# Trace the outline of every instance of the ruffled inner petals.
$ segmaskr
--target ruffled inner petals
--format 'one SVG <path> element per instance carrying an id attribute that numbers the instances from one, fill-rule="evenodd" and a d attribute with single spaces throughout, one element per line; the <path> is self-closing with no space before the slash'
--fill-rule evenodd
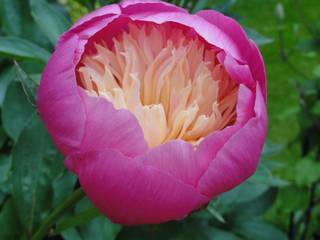
<path id="1" fill-rule="evenodd" d="M 189 37 L 185 31 L 169 23 L 159 25 L 152 23 L 130 23 L 127 30 L 114 37 L 112 47 L 108 46 L 103 41 L 95 44 L 96 53 L 84 56 L 78 68 L 79 76 L 79 85 L 85 89 L 90 96 L 101 96 L 112 102 L 116 109 L 127 109 L 135 115 L 143 131 L 146 141 L 151 148 L 173 139 L 182 139 L 191 143 L 196 146 L 205 136 L 214 131 L 221 130 L 227 126 L 233 124 L 236 118 L 235 108 L 237 103 L 238 85 L 229 76 L 224 68 L 217 60 L 215 47 L 209 46 L 196 36 Z"/>

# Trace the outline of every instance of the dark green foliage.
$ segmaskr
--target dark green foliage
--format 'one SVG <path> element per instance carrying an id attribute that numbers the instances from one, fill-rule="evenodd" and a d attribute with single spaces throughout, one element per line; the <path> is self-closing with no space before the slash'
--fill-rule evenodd
<path id="1" fill-rule="evenodd" d="M 58 38 L 63 32 L 67 30 L 70 25 L 70 21 L 60 12 L 47 2 L 48 1 L 42 0 L 29 0 L 30 4 L 31 12 L 31 14 L 36 23 L 42 31 L 48 38 L 52 44 L 56 44 Z"/>
<path id="2" fill-rule="evenodd" d="M 35 112 L 35 108 L 29 103 L 21 84 L 21 83 L 13 81 L 9 86 L 6 92 L 2 110 L 2 117 L 3 127 L 7 134 L 16 142 L 23 128 L 26 126 L 29 119 L 33 112 Z"/>
<path id="3" fill-rule="evenodd" d="M 46 62 L 50 56 L 50 53 L 42 48 L 27 40 L 21 38 L 15 37 L 9 36 L 11 37 L 0 37 L 0 55 L 1 55 L 8 58 L 15 59 L 30 59 L 42 61 Z"/>

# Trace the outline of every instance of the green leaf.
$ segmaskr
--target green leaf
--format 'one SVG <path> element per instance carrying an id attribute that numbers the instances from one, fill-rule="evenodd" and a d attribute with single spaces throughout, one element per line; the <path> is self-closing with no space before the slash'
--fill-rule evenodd
<path id="1" fill-rule="evenodd" d="M 104 216 L 99 216 L 97 217 L 96 217 L 86 224 L 81 226 L 79 229 L 80 234 L 82 237 L 82 239 L 86 239 L 105 240 L 105 239 L 112 240 L 116 239 L 117 234 L 121 231 L 121 226 L 113 223 Z M 84 198 L 77 204 L 76 209 L 76 214 L 88 214 L 88 212 L 84 212 L 89 210 L 89 216 L 91 214 L 95 215 L 98 212 L 94 212 L 92 204 L 91 203 L 87 198 Z"/>
<path id="2" fill-rule="evenodd" d="M 114 224 L 104 216 L 101 216 L 94 219 L 85 226 L 83 226 L 80 230 L 81 235 L 83 239 L 87 239 L 104 240 L 106 239 L 111 240 L 115 240 L 117 236 L 121 229 L 121 226 L 119 225 Z"/>
<path id="3" fill-rule="evenodd" d="M 66 17 L 55 9 L 47 2 L 44 0 L 32 0 L 28 1 L 30 2 L 31 13 L 35 21 L 44 34 L 48 37 L 51 42 L 51 43 L 55 45 L 59 37 L 63 32 L 67 30 L 70 25 L 70 23 Z"/>
<path id="4" fill-rule="evenodd" d="M 215 5 L 214 4 L 214 9 L 220 12 L 224 13 L 228 13 L 232 7 L 236 4 L 237 0 L 226 0 L 224 1 L 219 3 Z M 211 3 L 212 6 L 212 2 L 211 1 L 207 1 Z"/>
<path id="5" fill-rule="evenodd" d="M 2 23 L 3 31 L 8 35 L 13 35 L 17 36 L 21 35 L 22 31 L 22 18 L 20 10 L 20 0 L 0 0 L 0 14 Z"/>
<path id="6" fill-rule="evenodd" d="M 47 47 L 51 47 L 51 45 L 46 37 L 40 30 L 33 20 L 32 15 L 31 17 L 30 11 L 29 4 L 27 0 L 0 0 L 0 20 L 2 20 L 3 28 L 3 34 L 10 36 L 16 36 L 30 41 L 34 43 L 40 44 L 40 46 Z"/>
<path id="7" fill-rule="evenodd" d="M 279 144 L 269 143 L 271 142 L 267 141 L 264 146 L 263 149 L 262 157 L 264 158 L 267 157 L 272 156 L 278 154 L 283 150 L 283 146 L 282 146 Z"/>
<path id="8" fill-rule="evenodd" d="M 252 181 L 247 181 L 230 191 L 223 194 L 219 197 L 218 198 L 220 203 L 226 208 L 231 208 L 237 204 L 247 202 L 256 198 L 268 190 L 268 186 L 263 184 L 251 182 Z"/>
<path id="9" fill-rule="evenodd" d="M 199 0 L 195 2 L 197 3 L 196 4 L 193 10 L 191 11 L 194 13 L 195 13 L 206 8 L 212 8 L 212 4 L 213 5 L 211 1 L 209 0 Z"/>
<path id="10" fill-rule="evenodd" d="M 18 80 L 20 81 L 27 98 L 30 103 L 35 106 L 35 97 L 37 89 L 38 86 L 35 83 L 24 71 L 16 61 L 15 60 L 14 64 L 16 71 Z"/>
<path id="11" fill-rule="evenodd" d="M 0 234 L 0 239 L 21 239 L 22 235 L 18 218 L 17 217 L 14 204 L 13 203 L 12 199 L 9 199 L 5 204 L 0 214 L 0 227 L 1 225 Z"/>
<path id="12" fill-rule="evenodd" d="M 208 223 L 206 222 L 195 221 L 191 219 L 187 219 L 182 223 L 181 223 L 176 227 L 178 228 L 174 229 L 170 230 L 174 232 L 170 233 L 169 231 L 170 235 L 170 240 L 194 240 L 198 239 L 205 240 L 209 240 L 213 237 L 210 233 L 210 227 Z M 166 238 L 159 238 L 162 239 L 168 239 Z M 165 232 L 165 229 L 161 230 Z M 176 229 L 180 229 L 177 231 Z"/>
<path id="13" fill-rule="evenodd" d="M 318 116 L 320 115 L 320 100 L 318 100 L 314 105 L 311 110 L 312 113 Z"/>
<path id="14" fill-rule="evenodd" d="M 82 239 L 79 232 L 74 228 L 70 228 L 72 229 L 68 229 L 61 233 L 61 236 L 62 234 L 64 240 L 82 240 Z"/>
<path id="15" fill-rule="evenodd" d="M 261 221 L 262 220 L 251 220 L 243 221 L 243 220 L 238 222 L 235 231 L 247 239 L 262 240 L 268 240 L 272 239 L 281 240 L 285 240 L 287 239 L 285 234 L 276 228 L 269 224 Z"/>
<path id="16" fill-rule="evenodd" d="M 77 177 L 72 173 L 64 169 L 65 170 L 61 171 L 62 174 L 56 178 L 53 182 L 53 189 L 54 193 L 53 200 L 53 208 L 54 208 L 60 203 L 68 197 L 73 190 L 74 187 L 77 180 Z"/>
<path id="17" fill-rule="evenodd" d="M 164 240 L 162 239 L 169 240 L 238 240 L 242 239 L 235 234 L 231 229 L 231 225 L 223 224 L 218 223 L 197 218 L 189 217 L 179 221 L 172 221 L 164 224 L 154 225 L 150 225 L 131 227 L 125 227 L 125 225 L 116 240 L 124 240 L 128 239 L 133 240 Z M 225 227 L 227 229 L 221 229 Z"/>
<path id="18" fill-rule="evenodd" d="M 95 6 L 96 0 L 74 0 L 74 1 L 79 3 L 80 6 L 84 6 L 90 10 L 94 10 Z"/>
<path id="19" fill-rule="evenodd" d="M 298 186 L 308 186 L 313 182 L 319 179 L 320 179 L 320 163 L 313 160 L 307 157 L 297 161 L 295 168 L 294 175 L 295 173 L 295 181 Z"/>
<path id="20" fill-rule="evenodd" d="M 5 97 L 2 111 L 2 115 L 3 127 L 7 134 L 16 142 L 21 131 L 24 127 L 32 114 L 35 110 L 33 106 L 29 103 L 23 90 L 20 83 L 16 82 L 12 82 L 9 86 Z"/>
<path id="21" fill-rule="evenodd" d="M 289 183 L 285 181 L 278 178 L 274 177 L 269 169 L 262 163 L 260 163 L 255 173 L 250 179 L 250 181 L 251 181 L 258 184 L 262 184 L 266 185 L 270 187 L 278 187 L 287 186 Z"/>
<path id="22" fill-rule="evenodd" d="M 0 205 L 3 206 L 3 203 L 6 197 L 6 194 L 0 191 Z M 0 214 L 1 216 L 1 212 Z"/>
<path id="23" fill-rule="evenodd" d="M 0 74 L 0 108 L 2 107 L 5 96 L 7 89 L 7 88 L 11 81 L 15 78 L 16 74 L 13 68 L 9 68 L 9 69 L 2 70 Z"/>
<path id="24" fill-rule="evenodd" d="M 288 107 L 281 112 L 277 117 L 277 119 L 282 120 L 283 120 L 287 119 L 291 117 L 295 117 L 299 112 L 301 109 L 302 108 L 298 105 L 295 105 Z"/>
<path id="25" fill-rule="evenodd" d="M 41 79 L 41 74 L 40 73 L 38 74 L 29 74 L 29 78 L 36 84 L 39 84 Z"/>
<path id="26" fill-rule="evenodd" d="M 26 61 L 19 61 L 19 65 L 23 71 L 27 73 L 28 74 L 38 74 L 42 72 L 44 70 L 45 64 L 41 62 L 36 62 L 28 60 L 24 60 Z M 34 82 L 38 85 L 39 85 L 39 82 Z"/>
<path id="27" fill-rule="evenodd" d="M 52 181 L 63 168 L 62 161 L 57 154 L 54 148 L 45 128 L 36 113 L 34 113 L 19 136 L 19 138 L 12 151 L 12 165 L 13 187 L 13 199 L 18 212 L 20 220 L 23 225 L 25 230 L 28 234 L 32 234 L 33 230 L 46 215 L 50 209 L 52 196 Z"/>
<path id="28" fill-rule="evenodd" d="M 268 210 L 276 200 L 277 192 L 278 192 L 276 188 L 270 188 L 270 189 L 258 197 L 250 201 L 236 205 L 230 213 L 228 213 L 229 219 L 246 219 L 260 216 Z"/>
<path id="29" fill-rule="evenodd" d="M 307 191 L 303 191 L 297 187 L 295 186 L 290 186 L 282 188 L 279 190 L 279 194 L 277 198 L 276 204 L 275 204 L 278 209 L 282 212 L 286 213 L 288 215 L 292 212 L 300 209 L 304 209 L 306 205 L 307 207 L 308 201 L 308 196 Z"/>
<path id="30" fill-rule="evenodd" d="M 5 142 L 7 138 L 7 136 L 2 126 L 0 124 L 0 149 L 1 149 Z"/>
<path id="31" fill-rule="evenodd" d="M 88 209 L 83 211 L 79 213 L 74 216 L 63 221 L 57 225 L 56 230 L 55 232 L 58 233 L 62 232 L 70 228 L 73 228 L 77 226 L 82 225 L 86 223 L 91 221 L 99 216 L 101 216 L 101 213 L 95 208 L 90 208 Z"/>
<path id="32" fill-rule="evenodd" d="M 283 187 L 288 185 L 287 182 L 277 178 L 273 176 L 270 170 L 261 162 L 256 171 L 256 173 L 245 182 L 240 185 L 232 190 L 228 192 L 223 194 L 209 204 L 215 204 L 215 209 L 219 209 L 219 213 L 223 214 L 227 222 L 235 218 L 251 215 L 251 216 L 260 215 L 266 211 L 273 203 L 275 199 L 278 190 L 274 187 Z"/>
<path id="33" fill-rule="evenodd" d="M 0 188 L 2 191 L 1 185 L 2 185 L 7 181 L 8 181 L 11 165 L 11 157 L 9 156 L 4 155 L 0 155 Z"/>
<path id="34" fill-rule="evenodd" d="M 224 218 L 221 213 L 218 212 L 215 208 L 212 203 L 214 202 L 211 202 L 207 207 L 208 212 L 220 222 L 222 223 L 226 223 L 225 219 Z"/>
<path id="35" fill-rule="evenodd" d="M 315 67 L 313 71 L 314 76 L 317 76 L 315 77 L 320 78 L 320 65 L 319 65 Z"/>
<path id="36" fill-rule="evenodd" d="M 0 37 L 0 56 L 2 56 L 15 59 L 31 59 L 45 62 L 49 59 L 50 55 L 50 53 L 46 50 L 27 40 L 16 37 Z"/>
<path id="37" fill-rule="evenodd" d="M 273 39 L 266 37 L 259 33 L 253 29 L 249 28 L 246 27 L 245 30 L 249 37 L 251 39 L 259 46 L 260 46 L 272 43 L 273 41 Z"/>
<path id="38" fill-rule="evenodd" d="M 207 239 L 214 240 L 240 240 L 240 238 L 235 235 L 235 234 L 230 231 L 226 231 L 221 229 L 215 228 L 213 228 L 208 231 L 208 235 L 210 234 L 209 238 Z"/>
<path id="39" fill-rule="evenodd" d="M 11 155 L 7 155 L 1 154 L 0 157 L 0 192 L 7 195 L 11 194 L 12 190 L 11 172 L 12 160 Z"/>
<path id="40" fill-rule="evenodd" d="M 287 182 L 283 181 L 280 179 L 273 177 L 270 171 L 264 164 L 260 163 L 255 174 L 245 182 L 230 191 L 223 194 L 209 204 L 215 204 L 215 209 L 219 209 L 219 214 L 228 214 L 235 215 L 234 211 L 247 212 L 253 214 L 260 214 L 266 210 L 273 203 L 275 194 L 273 187 L 287 186 Z"/>

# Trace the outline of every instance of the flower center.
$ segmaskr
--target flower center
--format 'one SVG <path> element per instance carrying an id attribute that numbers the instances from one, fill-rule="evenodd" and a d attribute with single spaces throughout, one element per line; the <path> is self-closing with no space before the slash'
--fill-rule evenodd
<path id="1" fill-rule="evenodd" d="M 160 25 L 150 23 L 128 24 L 128 29 L 113 38 L 111 47 L 104 43 L 95 44 L 96 53 L 92 54 L 86 54 L 82 59 L 78 69 L 79 76 L 78 84 L 85 89 L 90 96 L 99 96 L 104 97 L 111 102 L 116 109 L 126 109 L 133 113 L 137 119 L 143 131 L 145 139 L 151 148 L 173 139 L 182 139 L 196 145 L 207 135 L 211 132 L 221 130 L 235 121 L 238 86 L 229 76 L 223 66 L 217 61 L 215 48 L 207 44 L 197 36 L 188 36 L 186 31 L 169 23 Z"/>

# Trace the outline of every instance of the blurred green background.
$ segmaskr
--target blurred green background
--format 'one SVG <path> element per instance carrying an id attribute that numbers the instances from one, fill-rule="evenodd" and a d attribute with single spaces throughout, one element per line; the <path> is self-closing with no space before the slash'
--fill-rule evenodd
<path id="1" fill-rule="evenodd" d="M 248 34 L 260 47 L 266 64 L 268 83 L 268 102 L 269 124 L 268 139 L 256 174 L 237 188 L 218 197 L 201 211 L 192 214 L 184 220 L 150 226 L 125 227 L 113 224 L 96 210 L 85 197 L 78 201 L 82 197 L 76 192 L 72 193 L 77 187 L 76 177 L 64 169 L 62 162 L 63 158 L 56 150 L 39 118 L 34 104 L 35 94 L 42 71 L 60 34 L 65 31 L 82 15 L 94 9 L 114 1 L 92 0 L 0 0 L 0 110 L 1 114 L 0 127 L 0 239 L 37 239 L 38 235 L 49 220 L 50 226 L 45 235 L 47 239 L 85 240 L 89 239 L 148 240 L 158 239 L 195 240 L 223 240 L 246 239 L 250 240 L 313 239 L 320 239 L 320 4 L 319 0 L 181 0 L 170 1 L 189 9 L 192 12 L 205 8 L 215 9 L 238 20 L 245 28 Z M 71 207 L 61 213 L 59 209 L 71 201 L 76 201 Z M 54 220 L 51 213 L 57 213 Z"/>

